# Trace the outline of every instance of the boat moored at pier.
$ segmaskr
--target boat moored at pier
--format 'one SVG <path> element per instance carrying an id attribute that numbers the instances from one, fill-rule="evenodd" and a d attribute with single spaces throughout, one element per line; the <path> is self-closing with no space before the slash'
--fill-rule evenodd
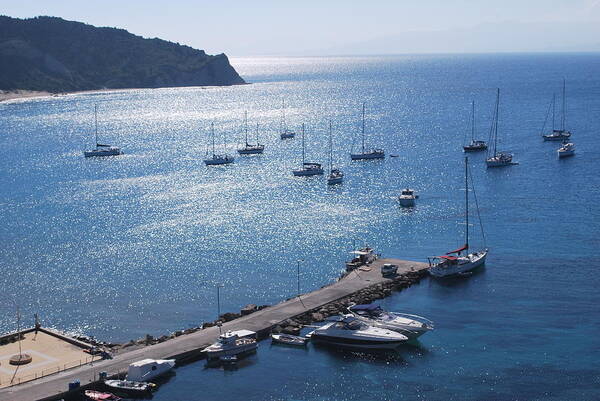
<path id="1" fill-rule="evenodd" d="M 411 339 L 417 338 L 428 331 L 433 330 L 434 326 L 433 322 L 423 317 L 415 315 L 395 312 L 388 312 L 383 310 L 379 305 L 371 304 L 365 305 L 352 305 L 347 309 L 351 314 L 360 320 L 370 325 L 395 331 L 400 333 Z"/>
<path id="2" fill-rule="evenodd" d="M 251 352 L 256 350 L 258 346 L 256 339 L 256 332 L 248 330 L 238 330 L 236 331 L 228 331 L 220 335 L 217 342 L 203 349 L 203 351 L 207 356 L 208 359 L 217 359 L 223 356 L 235 356 Z"/>

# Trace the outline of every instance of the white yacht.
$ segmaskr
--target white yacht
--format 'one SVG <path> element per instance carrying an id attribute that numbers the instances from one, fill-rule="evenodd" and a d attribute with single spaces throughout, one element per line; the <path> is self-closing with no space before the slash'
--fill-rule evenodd
<path id="1" fill-rule="evenodd" d="M 228 331 L 220 335 L 217 342 L 203 349 L 209 359 L 219 358 L 223 356 L 232 356 L 247 353 L 256 350 L 258 346 L 256 339 L 256 333 L 249 330 L 239 330 L 237 331 Z"/>
<path id="2" fill-rule="evenodd" d="M 362 139 L 361 144 L 362 144 L 360 153 L 351 153 L 351 160 L 362 160 L 377 159 L 381 159 L 385 158 L 385 150 L 376 148 L 374 149 L 366 149 L 365 144 L 365 103 L 363 103 L 362 108 Z"/>
<path id="3" fill-rule="evenodd" d="M 237 150 L 238 153 L 242 155 L 259 154 L 263 153 L 265 146 L 259 143 L 258 136 L 258 132 L 259 127 L 257 122 L 256 131 L 256 144 L 250 144 L 248 141 L 248 129 L 247 116 L 247 112 L 245 112 L 245 145 Z"/>
<path id="4" fill-rule="evenodd" d="M 161 360 L 149 359 L 144 359 L 131 364 L 128 366 L 127 380 L 135 382 L 146 382 L 164 374 L 172 370 L 176 364 L 174 359 Z"/>
<path id="5" fill-rule="evenodd" d="M 463 146 L 464 152 L 475 152 L 480 151 L 487 150 L 487 143 L 482 140 L 475 140 L 475 101 L 472 101 L 471 130 L 471 140 L 468 144 Z"/>
<path id="6" fill-rule="evenodd" d="M 401 191 L 401 193 L 398 198 L 401 206 L 406 207 L 414 207 L 415 205 L 415 201 L 418 197 L 413 189 L 406 188 Z"/>
<path id="7" fill-rule="evenodd" d="M 498 128 L 499 102 L 499 95 L 500 91 L 497 88 L 497 94 L 495 107 L 491 131 L 493 142 L 493 152 L 489 153 L 486 162 L 487 167 L 500 167 L 512 165 L 517 163 L 513 162 L 513 155 L 508 152 L 502 152 L 497 150 Z"/>
<path id="8" fill-rule="evenodd" d="M 485 246 L 481 251 L 470 252 L 469 245 L 469 191 L 468 166 L 468 158 L 465 156 L 465 217 L 466 221 L 465 228 L 465 243 L 462 247 L 446 253 L 445 255 L 428 258 L 430 263 L 429 272 L 433 277 L 444 277 L 463 274 L 475 269 L 484 264 L 487 256 L 488 250 Z M 482 228 L 482 236 L 484 235 Z"/>
<path id="9" fill-rule="evenodd" d="M 550 133 L 541 135 L 545 141 L 565 141 L 571 136 L 571 132 L 565 128 L 566 110 L 566 99 L 565 92 L 566 82 L 563 78 L 562 99 L 561 125 L 560 129 L 555 129 L 555 98 L 554 94 L 551 106 L 552 108 L 552 130 Z M 546 114 L 546 121 L 548 117 L 548 113 Z M 545 120 L 544 127 L 545 127 L 546 122 Z"/>
<path id="10" fill-rule="evenodd" d="M 119 147 L 110 145 L 104 144 L 99 143 L 98 134 L 97 109 L 97 105 L 95 105 L 94 111 L 95 117 L 95 136 L 96 148 L 89 150 L 83 152 L 85 157 L 94 157 L 113 156 L 120 155 L 123 153 Z"/>
<path id="11" fill-rule="evenodd" d="M 306 335 L 313 341 L 340 347 L 362 349 L 394 349 L 408 340 L 408 337 L 395 331 L 371 326 L 353 316 L 346 316 L 338 321 L 329 322 Z"/>
<path id="12" fill-rule="evenodd" d="M 329 139 L 330 145 L 329 172 L 327 183 L 329 185 L 333 185 L 342 183 L 344 178 L 344 174 L 342 170 L 338 168 L 333 168 L 333 149 L 332 128 L 332 124 L 330 120 L 329 127 Z"/>
<path id="13" fill-rule="evenodd" d="M 214 123 L 211 123 L 212 150 L 212 155 L 207 155 L 208 157 L 204 159 L 204 163 L 208 166 L 209 165 L 220 165 L 229 164 L 233 163 L 235 159 L 233 156 L 226 154 L 216 154 L 215 151 Z"/>
<path id="14" fill-rule="evenodd" d="M 320 163 L 308 162 L 305 161 L 305 126 L 303 122 L 302 127 L 302 163 L 301 168 L 292 171 L 294 176 L 306 176 L 323 175 L 324 171 Z"/>
<path id="15" fill-rule="evenodd" d="M 286 124 L 285 111 L 285 101 L 283 98 L 282 103 L 282 118 L 281 129 L 280 138 L 283 139 L 290 139 L 295 137 L 295 132 L 288 129 Z"/>
<path id="16" fill-rule="evenodd" d="M 352 305 L 348 309 L 352 315 L 366 323 L 373 326 L 396 331 L 404 335 L 410 339 L 414 339 L 431 330 L 434 328 L 433 322 L 423 317 L 416 315 L 385 311 L 379 306 L 372 303 L 367 305 Z"/>
<path id="17" fill-rule="evenodd" d="M 557 151 L 559 158 L 563 158 L 571 156 L 574 156 L 575 152 L 575 147 L 574 143 L 570 142 L 565 142 L 567 143 L 563 143 L 563 144 Z"/>

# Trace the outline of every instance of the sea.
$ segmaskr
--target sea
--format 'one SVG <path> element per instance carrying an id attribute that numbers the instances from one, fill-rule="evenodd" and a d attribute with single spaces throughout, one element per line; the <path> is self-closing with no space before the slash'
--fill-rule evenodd
<path id="1" fill-rule="evenodd" d="M 203 360 L 183 366 L 152 396 L 154 401 L 220 400 L 489 400 L 600 400 L 600 96 L 600 54 L 414 55 L 353 57 L 233 57 L 230 62 L 249 84 L 240 86 L 117 90 L 0 102 L 0 332 L 16 330 L 16 305 L 20 306 L 21 326 L 31 326 L 37 313 L 42 325 L 111 342 L 126 342 L 149 334 L 156 337 L 217 319 L 217 300 L 222 312 L 235 312 L 247 304 L 273 304 L 296 295 L 298 260 L 301 292 L 311 291 L 338 279 L 351 250 L 368 244 L 384 256 L 426 262 L 428 257 L 444 253 L 464 244 L 464 143 L 471 135 L 471 102 L 475 100 L 475 137 L 489 140 L 497 87 L 500 91 L 497 150 L 512 151 L 518 165 L 486 170 L 484 153 L 468 154 L 474 186 L 471 196 L 471 247 L 490 248 L 486 266 L 470 276 L 446 280 L 430 279 L 378 302 L 386 309 L 422 315 L 434 321 L 436 327 L 413 344 L 385 354 L 340 351 L 311 345 L 305 350 L 260 343 L 258 352 L 231 370 L 207 368 Z M 576 156 L 558 160 L 558 142 L 544 142 L 541 137 L 553 94 L 557 96 L 555 125 L 562 124 L 562 79 L 566 82 L 565 125 L 572 133 Z M 301 124 L 305 124 L 305 158 L 329 168 L 331 121 L 332 163 L 346 174 L 342 185 L 328 186 L 324 177 L 298 178 L 291 173 L 302 161 Z M 248 113 L 248 140 L 265 144 L 263 156 L 237 156 L 233 165 L 208 167 L 202 162 L 215 140 L 216 153 L 232 153 L 245 139 L 244 112 Z M 125 155 L 101 159 L 84 158 L 82 151 L 95 145 L 94 109 L 97 105 L 99 142 L 121 146 Z M 362 105 L 365 109 L 365 140 L 367 148 L 383 148 L 389 156 L 380 161 L 352 162 L 348 153 L 361 147 Z M 407 186 L 420 195 L 415 208 L 400 208 L 396 197 Z M 294 139 L 280 140 L 284 103 L 286 127 L 297 131 Z"/>

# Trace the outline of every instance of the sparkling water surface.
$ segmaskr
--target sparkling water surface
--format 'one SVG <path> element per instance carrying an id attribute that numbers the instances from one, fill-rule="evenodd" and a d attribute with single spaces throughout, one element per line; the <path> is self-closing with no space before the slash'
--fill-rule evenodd
<path id="1" fill-rule="evenodd" d="M 222 284 L 221 311 L 236 311 L 246 303 L 271 304 L 296 294 L 296 260 L 301 258 L 301 290 L 310 291 L 336 279 L 353 245 L 367 242 L 384 255 L 422 261 L 463 243 L 463 141 L 469 130 L 471 99 L 476 101 L 477 137 L 488 138 L 496 87 L 501 89 L 499 149 L 514 151 L 518 166 L 486 171 L 483 154 L 469 155 L 490 254 L 486 268 L 466 279 L 443 281 L 429 280 L 382 301 L 386 308 L 425 315 L 437 324 L 418 344 L 387 355 L 338 352 L 310 346 L 307 351 L 261 344 L 258 352 L 233 371 L 204 368 L 203 362 L 185 365 L 154 396 L 154 400 L 399 400 L 587 400 L 600 398 L 600 317 L 597 264 L 600 253 L 600 162 L 600 54 L 532 55 L 351 57 L 313 58 L 233 58 L 232 63 L 250 85 L 222 88 L 189 88 L 125 90 L 0 103 L 0 179 L 1 332 L 15 329 L 13 299 L 19 303 L 25 322 L 31 325 L 33 313 L 39 313 L 44 325 L 118 342 L 198 325 L 216 318 L 216 284 Z M 306 123 L 306 160 L 328 163 L 328 120 L 333 122 L 335 163 L 347 176 L 343 185 L 328 188 L 324 177 L 294 178 L 290 171 L 300 164 L 300 138 L 280 141 L 281 100 L 285 99 L 288 125 L 299 132 L 299 124 Z M 567 80 L 567 123 L 577 147 L 576 157 L 558 161 L 555 143 L 542 142 L 539 134 L 552 93 L 560 94 L 563 77 Z M 203 165 L 212 121 L 218 150 L 232 152 L 243 139 L 243 113 L 248 110 L 251 137 L 258 122 L 264 155 L 237 157 L 234 165 L 210 168 Z M 350 162 L 348 153 L 360 142 L 360 107 L 366 101 L 367 144 L 400 157 L 370 162 Z M 93 145 L 93 107 L 98 104 L 100 140 L 123 147 L 124 156 L 85 160 L 81 151 Z M 421 196 L 415 209 L 399 209 L 396 198 L 403 186 L 413 187 Z M 472 246 L 485 245 L 474 219 Z"/>

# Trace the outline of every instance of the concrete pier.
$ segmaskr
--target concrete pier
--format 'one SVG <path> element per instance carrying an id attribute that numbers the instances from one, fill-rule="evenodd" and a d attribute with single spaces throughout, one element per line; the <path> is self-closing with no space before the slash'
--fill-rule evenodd
<path id="1" fill-rule="evenodd" d="M 117 354 L 112 360 L 104 360 L 51 375 L 29 382 L 0 390 L 0 401 L 22 401 L 55 400 L 65 397 L 69 382 L 79 380 L 82 386 L 90 385 L 98 379 L 99 372 L 105 371 L 110 376 L 125 372 L 129 364 L 145 358 L 162 359 L 175 359 L 179 362 L 201 357 L 201 349 L 217 340 L 219 333 L 218 327 L 210 327 L 191 334 L 183 335 L 161 343 Z M 244 329 L 253 330 L 260 334 L 266 334 L 276 325 L 286 320 L 358 292 L 373 285 L 389 282 L 391 278 L 383 278 L 379 270 L 384 263 L 392 263 L 398 265 L 398 276 L 413 271 L 421 271 L 429 267 L 424 263 L 393 259 L 378 259 L 368 266 L 354 271 L 338 281 L 317 290 L 266 308 L 223 324 L 222 331 Z"/>

